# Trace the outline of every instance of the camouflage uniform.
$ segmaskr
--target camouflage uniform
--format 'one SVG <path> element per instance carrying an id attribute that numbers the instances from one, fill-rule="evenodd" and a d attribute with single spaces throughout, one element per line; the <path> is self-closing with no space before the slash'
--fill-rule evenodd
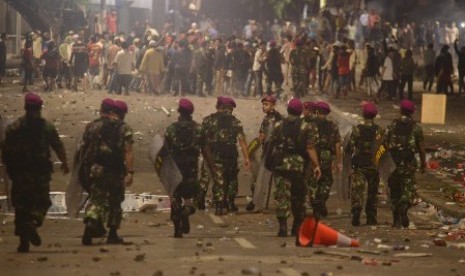
<path id="1" fill-rule="evenodd" d="M 309 59 L 306 51 L 302 48 L 298 48 L 291 51 L 289 61 L 292 66 L 292 72 L 291 74 L 293 85 L 292 91 L 294 92 L 294 97 L 299 98 L 304 97 L 307 93 L 308 81 Z"/>
<path id="2" fill-rule="evenodd" d="M 333 183 L 332 166 L 335 161 L 336 163 L 336 144 L 340 143 L 341 139 L 337 125 L 325 118 L 316 118 L 315 123 L 318 129 L 319 137 L 316 147 L 318 154 L 319 162 L 320 160 L 321 176 L 318 181 L 312 180 L 309 184 L 309 194 L 311 203 L 316 216 L 320 215 L 324 217 L 327 215 L 326 202 L 328 200 L 331 187 Z"/>
<path id="3" fill-rule="evenodd" d="M 236 206 L 231 206 L 238 191 L 238 181 L 237 177 L 239 169 L 238 166 L 238 156 L 237 143 L 239 139 L 245 138 L 245 136 L 242 124 L 228 109 L 223 111 L 219 111 L 206 117 L 202 123 L 202 141 L 210 150 L 212 154 L 213 178 L 214 182 L 213 189 L 213 201 L 218 205 L 227 199 L 230 203 L 229 208 L 236 209 Z"/>
<path id="4" fill-rule="evenodd" d="M 89 196 L 90 206 L 87 208 L 84 220 L 86 226 L 86 230 L 93 232 L 92 236 L 98 236 L 103 234 L 100 228 L 106 220 L 107 226 L 111 229 L 118 229 L 121 223 L 122 213 L 121 204 L 124 199 L 125 188 L 124 185 L 124 179 L 126 172 L 124 156 L 126 143 L 133 144 L 133 131 L 127 124 L 119 120 L 102 117 L 87 125 L 83 137 L 83 159 L 84 167 L 90 166 L 90 183 Z M 87 245 L 85 241 L 82 242 Z"/>
<path id="5" fill-rule="evenodd" d="M 348 146 L 352 153 L 353 151 L 352 166 L 354 170 L 351 177 L 351 197 L 350 195 L 353 218 L 353 224 L 358 225 L 360 224 L 359 220 L 361 211 L 363 208 L 365 188 L 368 187 L 366 205 L 365 211 L 367 216 L 367 224 L 372 225 L 377 224 L 377 196 L 379 184 L 379 177 L 377 169 L 373 162 L 373 156 L 372 149 L 374 141 L 384 136 L 384 130 L 379 126 L 374 123 L 372 119 L 366 119 L 363 123 L 353 127 L 349 140 Z"/>
<path id="6" fill-rule="evenodd" d="M 305 201 L 306 189 L 304 181 L 304 172 L 308 158 L 306 150 L 308 146 L 316 145 L 318 138 L 318 133 L 314 125 L 307 123 L 294 115 L 290 115 L 283 120 L 276 123 L 270 141 L 274 146 L 273 161 L 274 159 L 274 174 L 276 186 L 274 197 L 277 202 L 277 210 L 276 215 L 278 219 L 283 218 L 288 218 L 291 211 L 295 221 L 299 221 L 305 214 Z"/>
<path id="7" fill-rule="evenodd" d="M 193 121 L 191 117 L 181 116 L 178 121 L 168 127 L 165 134 L 165 142 L 183 177 L 182 181 L 176 190 L 172 199 L 171 208 L 171 218 L 175 225 L 175 237 L 182 237 L 182 233 L 187 234 L 190 230 L 188 216 L 195 212 L 195 207 L 191 204 L 186 203 L 199 193 L 198 174 L 198 160 L 200 152 L 201 128 L 199 124 Z M 183 199 L 185 200 L 183 205 Z"/>
<path id="8" fill-rule="evenodd" d="M 51 201 L 49 195 L 49 185 L 53 168 L 50 158 L 50 146 L 55 152 L 64 151 L 63 145 L 53 124 L 42 118 L 30 120 L 26 117 L 22 117 L 7 127 L 5 134 L 5 140 L 2 145 L 2 159 L 6 167 L 8 175 L 12 181 L 12 185 L 11 196 L 12 204 L 15 209 L 15 235 L 22 237 L 30 235 L 34 233 L 37 235 L 36 228 L 41 226 L 48 210 L 51 205 Z"/>
<path id="9" fill-rule="evenodd" d="M 411 117 L 403 116 L 399 119 L 395 119 L 388 127 L 385 142 L 396 165 L 396 169 L 389 178 L 390 197 L 394 218 L 394 226 L 401 226 L 408 227 L 409 223 L 407 215 L 407 211 L 411 207 L 416 194 L 415 181 L 415 172 L 417 165 L 415 154 L 420 152 L 420 146 L 424 140 L 423 131 L 421 127 L 413 121 Z"/>
<path id="10" fill-rule="evenodd" d="M 211 95 L 212 91 L 212 74 L 211 70 L 213 62 L 213 54 L 207 49 L 203 47 L 199 47 L 199 48 L 195 50 L 193 55 L 195 72 L 196 72 L 196 84 L 197 92 L 196 90 L 198 96 L 204 96 L 203 89 L 205 84 L 207 94 Z"/>

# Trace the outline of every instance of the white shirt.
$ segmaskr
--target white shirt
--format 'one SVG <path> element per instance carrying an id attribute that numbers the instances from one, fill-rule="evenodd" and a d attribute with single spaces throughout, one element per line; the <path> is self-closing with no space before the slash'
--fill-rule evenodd
<path id="1" fill-rule="evenodd" d="M 369 16 L 368 13 L 364 13 L 360 16 L 359 20 L 362 25 L 362 26 L 367 27 L 368 25 L 369 20 Z"/>
<path id="2" fill-rule="evenodd" d="M 255 54 L 254 59 L 253 65 L 252 68 L 253 71 L 258 71 L 262 68 L 261 67 L 260 59 L 262 55 L 262 50 L 260 49 L 258 49 Z"/>
<path id="3" fill-rule="evenodd" d="M 134 62 L 134 57 L 132 53 L 131 53 L 127 50 L 120 50 L 117 54 L 114 63 L 118 64 L 116 66 L 118 74 L 123 74 L 128 75 L 132 74 L 132 70 Z"/>
<path id="4" fill-rule="evenodd" d="M 392 60 L 390 57 L 386 57 L 383 67 L 384 67 L 384 71 L 383 73 L 382 80 L 389 81 L 390 81 L 394 80 L 393 73 L 393 65 Z"/>

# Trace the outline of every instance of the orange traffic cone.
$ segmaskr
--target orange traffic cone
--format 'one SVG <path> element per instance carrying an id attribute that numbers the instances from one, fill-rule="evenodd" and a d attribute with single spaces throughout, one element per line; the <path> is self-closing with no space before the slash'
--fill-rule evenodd
<path id="1" fill-rule="evenodd" d="M 307 217 L 302 223 L 299 229 L 297 239 L 297 244 L 304 247 L 316 245 L 328 245 L 326 246 L 334 245 L 350 247 L 359 247 L 359 242 L 346 236 L 316 220 L 312 217 Z"/>

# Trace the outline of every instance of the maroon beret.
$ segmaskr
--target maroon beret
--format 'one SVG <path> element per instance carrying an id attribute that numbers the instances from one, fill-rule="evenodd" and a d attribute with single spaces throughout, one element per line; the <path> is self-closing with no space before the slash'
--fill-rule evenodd
<path id="1" fill-rule="evenodd" d="M 275 97 L 271 95 L 269 95 L 263 98 L 262 99 L 261 101 L 262 103 L 267 102 L 274 104 L 276 104 L 276 100 L 277 101 Z"/>
<path id="2" fill-rule="evenodd" d="M 236 106 L 236 104 L 233 98 L 228 97 L 224 97 L 223 100 L 223 105 L 229 105 L 235 108 Z"/>
<path id="3" fill-rule="evenodd" d="M 303 106 L 301 100 L 297 98 L 292 98 L 288 103 L 288 108 L 296 113 L 301 114 L 303 111 Z"/>
<path id="4" fill-rule="evenodd" d="M 302 39 L 298 39 L 295 41 L 295 45 L 297 46 L 301 46 L 304 45 L 304 41 Z"/>
<path id="5" fill-rule="evenodd" d="M 222 105 L 224 101 L 224 97 L 223 96 L 219 96 L 218 98 L 217 96 L 217 101 L 216 105 L 218 106 Z"/>
<path id="6" fill-rule="evenodd" d="M 178 110 L 179 112 L 183 111 L 189 114 L 192 114 L 194 111 L 194 107 L 193 103 L 189 100 L 185 98 L 183 98 L 179 100 L 179 105 Z"/>
<path id="7" fill-rule="evenodd" d="M 315 108 L 315 103 L 310 101 L 307 101 L 303 103 L 303 107 L 306 108 Z"/>
<path id="8" fill-rule="evenodd" d="M 315 105 L 316 108 L 320 110 L 328 113 L 331 112 L 331 109 L 328 103 L 324 102 L 317 102 Z"/>
<path id="9" fill-rule="evenodd" d="M 127 104 L 124 101 L 116 100 L 114 102 L 114 107 L 116 111 L 122 113 L 122 114 L 126 114 L 128 112 L 128 108 Z"/>
<path id="10" fill-rule="evenodd" d="M 400 104 L 400 107 L 401 111 L 404 111 L 409 113 L 412 114 L 415 112 L 415 105 L 412 101 L 408 100 L 402 100 Z"/>
<path id="11" fill-rule="evenodd" d="M 275 48 L 277 44 L 276 41 L 272 40 L 271 42 L 270 40 L 269 46 L 273 48 L 274 46 Z"/>
<path id="12" fill-rule="evenodd" d="M 378 111 L 376 105 L 373 103 L 369 102 L 363 105 L 363 115 L 364 117 L 375 118 L 378 113 Z"/>
<path id="13" fill-rule="evenodd" d="M 105 99 L 103 99 L 102 104 L 101 103 L 100 107 L 113 108 L 115 107 L 115 101 L 113 99 L 107 98 Z"/>
<path id="14" fill-rule="evenodd" d="M 30 92 L 25 95 L 25 108 L 26 110 L 33 109 L 39 109 L 42 107 L 43 103 L 43 102 L 40 96 L 34 93 Z"/>

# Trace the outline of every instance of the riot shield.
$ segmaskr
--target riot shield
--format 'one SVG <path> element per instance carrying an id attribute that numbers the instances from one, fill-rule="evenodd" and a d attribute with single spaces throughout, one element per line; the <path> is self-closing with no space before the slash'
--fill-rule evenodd
<path id="1" fill-rule="evenodd" d="M 342 178 L 339 185 L 338 190 L 339 194 L 340 193 L 343 200 L 348 200 L 350 197 L 351 182 L 352 166 L 352 157 L 353 151 L 350 147 L 349 143 L 350 141 L 351 131 L 349 131 L 344 138 L 343 143 L 343 149 L 342 172 Z"/>
<path id="2" fill-rule="evenodd" d="M 259 209 L 263 209 L 265 201 L 267 197 L 268 192 L 269 188 L 272 183 L 272 172 L 265 167 L 265 158 L 262 158 L 262 160 L 259 167 L 255 184 L 255 188 L 252 200 L 255 206 Z"/>
<path id="3" fill-rule="evenodd" d="M 7 198 L 7 207 L 6 205 L 7 210 L 4 211 L 8 211 L 12 210 L 12 206 L 10 198 L 11 186 L 11 182 L 7 174 L 6 168 L 2 161 L 0 159 L 0 194 L 5 194 Z M 5 132 L 8 125 L 12 123 L 12 121 L 8 119 L 6 119 L 0 118 L 0 145 L 2 144 L 5 139 Z"/>
<path id="4" fill-rule="evenodd" d="M 73 165 L 71 173 L 71 178 L 68 186 L 66 190 L 65 200 L 68 217 L 73 218 L 77 218 L 87 199 L 87 197 L 84 193 L 84 190 L 80 182 L 79 173 L 81 165 L 82 165 L 81 160 L 81 139 L 77 140 L 76 148 L 73 160 Z"/>
<path id="5" fill-rule="evenodd" d="M 378 138 L 375 142 L 372 149 L 373 159 L 374 163 L 377 168 L 379 176 L 384 185 L 388 195 L 389 189 L 387 189 L 388 180 L 391 175 L 395 170 L 396 166 L 389 152 L 382 142 L 384 142 L 383 138 Z"/>
<path id="6" fill-rule="evenodd" d="M 178 167 L 164 142 L 164 138 L 159 135 L 155 135 L 150 145 L 149 150 L 149 158 L 157 173 L 163 186 L 168 194 L 168 195 L 173 196 L 176 189 L 182 181 L 183 177 Z"/>

